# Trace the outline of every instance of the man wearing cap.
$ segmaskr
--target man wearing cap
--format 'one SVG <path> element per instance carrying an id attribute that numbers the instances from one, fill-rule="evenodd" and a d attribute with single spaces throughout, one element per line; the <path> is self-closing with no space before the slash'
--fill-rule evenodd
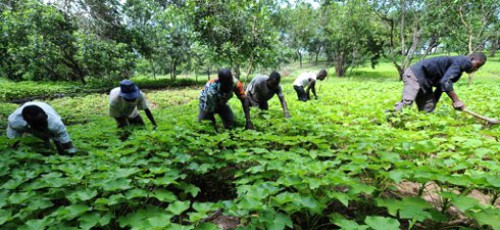
<path id="1" fill-rule="evenodd" d="M 144 94 L 131 80 L 122 80 L 119 87 L 114 88 L 110 93 L 110 102 L 109 115 L 114 118 L 117 122 L 118 128 L 122 128 L 128 125 L 128 124 L 132 124 L 144 126 L 145 124 L 138 112 L 138 109 L 144 110 L 148 118 L 151 122 L 156 131 L 157 125 L 153 116 L 148 106 L 148 104 Z"/>
<path id="2" fill-rule="evenodd" d="M 231 71 L 228 69 L 221 69 L 218 73 L 218 79 L 211 80 L 206 84 L 204 89 L 201 91 L 199 99 L 199 109 L 198 121 L 207 120 L 212 121 L 213 127 L 217 130 L 214 114 L 219 114 L 223 122 L 225 128 L 232 128 L 235 122 L 233 113 L 227 102 L 233 95 L 233 93 L 238 97 L 242 104 L 246 120 L 246 129 L 254 129 L 253 125 L 250 119 L 249 106 L 249 102 L 246 98 L 245 92 L 242 83 L 238 80 L 233 78 Z"/>
<path id="3" fill-rule="evenodd" d="M 22 136 L 25 133 L 29 133 L 45 141 L 47 148 L 50 148 L 50 140 L 53 140 L 59 154 L 69 153 L 73 154 L 78 151 L 73 146 L 70 138 L 63 123 L 61 118 L 51 106 L 43 102 L 27 102 L 10 114 L 8 118 L 7 137 L 11 139 Z M 14 147 L 18 145 L 19 142 L 15 142 Z"/>

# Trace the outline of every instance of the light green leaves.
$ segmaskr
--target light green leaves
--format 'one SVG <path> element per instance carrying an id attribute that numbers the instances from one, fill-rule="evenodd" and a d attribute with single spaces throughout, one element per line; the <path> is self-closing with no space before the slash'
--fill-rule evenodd
<path id="1" fill-rule="evenodd" d="M 370 216 L 366 217 L 365 222 L 367 225 L 375 230 L 399 230 L 399 228 L 400 224 L 398 220 L 391 218 L 382 217 L 378 216 Z"/>
<path id="2" fill-rule="evenodd" d="M 176 201 L 170 204 L 169 205 L 166 210 L 170 211 L 171 213 L 175 215 L 179 215 L 185 211 L 190 207 L 190 202 L 188 201 Z"/>

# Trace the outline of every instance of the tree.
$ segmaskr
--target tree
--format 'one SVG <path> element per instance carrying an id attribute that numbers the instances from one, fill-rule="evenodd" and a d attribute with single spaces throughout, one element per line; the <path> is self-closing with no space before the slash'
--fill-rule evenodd
<path id="1" fill-rule="evenodd" d="M 320 28 L 311 25 L 318 25 L 319 21 L 319 11 L 312 8 L 311 4 L 301 3 L 293 7 L 288 7 L 281 10 L 280 24 L 283 28 L 285 35 L 282 37 L 286 45 L 294 50 L 299 61 L 300 68 L 302 68 L 303 58 L 304 54 L 309 51 L 314 51 L 318 56 L 322 46 L 321 40 L 318 35 Z"/>
<path id="2" fill-rule="evenodd" d="M 344 76 L 348 69 L 362 64 L 369 59 L 373 64 L 380 55 L 382 46 L 382 42 L 379 38 L 378 33 L 378 29 L 374 23 L 370 18 L 369 6 L 366 1 L 359 0 L 353 1 L 338 2 L 334 1 L 323 1 L 322 8 L 321 25 L 324 29 L 326 38 L 325 45 L 325 51 L 327 55 L 334 63 L 337 77 Z"/>
<path id="3" fill-rule="evenodd" d="M 76 42 L 73 34 L 77 29 L 68 16 L 59 10 L 52 6 L 48 6 L 35 1 L 28 1 L 20 3 L 14 8 L 2 10 L 2 18 L 5 23 L 2 23 L 0 39 L 3 47 L 1 54 L 2 58 L 1 65 L 2 72 L 8 77 L 12 79 L 19 80 L 26 78 L 34 80 L 48 79 L 53 80 L 59 80 L 63 79 L 72 80 L 78 80 L 85 83 L 85 74 L 80 65 L 74 58 L 77 51 Z"/>
<path id="4" fill-rule="evenodd" d="M 227 1 L 219 0 L 211 1 L 205 0 L 203 1 L 188 1 L 188 11 L 193 20 L 195 33 L 202 44 L 205 44 L 212 49 L 217 55 L 212 62 L 216 63 L 225 64 L 232 67 L 236 77 L 240 77 L 240 69 L 243 65 L 247 65 L 247 74 L 251 73 L 256 66 L 278 66 L 279 47 L 278 34 L 272 26 L 271 20 L 272 10 L 275 5 L 274 1 L 255 1 L 251 0 L 237 1 Z"/>

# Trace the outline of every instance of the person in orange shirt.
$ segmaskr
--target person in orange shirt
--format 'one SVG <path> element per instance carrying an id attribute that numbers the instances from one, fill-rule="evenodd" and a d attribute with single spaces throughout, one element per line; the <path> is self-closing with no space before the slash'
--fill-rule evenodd
<path id="1" fill-rule="evenodd" d="M 243 84 L 238 80 L 233 78 L 231 71 L 228 69 L 221 69 L 218 73 L 218 79 L 208 81 L 203 90 L 201 91 L 199 99 L 199 110 L 198 121 L 207 120 L 211 120 L 216 130 L 217 130 L 214 114 L 219 114 L 223 122 L 225 128 L 232 128 L 235 124 L 234 116 L 232 111 L 227 102 L 233 96 L 233 92 L 240 100 L 245 114 L 246 122 L 245 129 L 255 129 L 250 119 L 249 104 L 244 91 Z"/>

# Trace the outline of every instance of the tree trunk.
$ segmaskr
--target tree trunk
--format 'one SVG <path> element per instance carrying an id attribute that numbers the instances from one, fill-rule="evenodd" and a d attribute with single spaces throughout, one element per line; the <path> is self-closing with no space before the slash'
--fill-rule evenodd
<path id="1" fill-rule="evenodd" d="M 423 29 L 421 28 L 414 28 L 413 33 L 412 40 L 412 44 L 408 51 L 406 53 L 406 57 L 403 59 L 401 67 L 403 70 L 409 67 L 410 66 L 415 52 L 420 42 Z"/>
<path id="2" fill-rule="evenodd" d="M 239 80 L 241 75 L 240 66 L 238 63 L 237 65 L 235 65 L 233 69 L 234 74 L 234 78 L 235 77 Z"/>
<path id="3" fill-rule="evenodd" d="M 405 56 L 405 53 L 404 53 L 406 49 L 405 48 L 404 30 L 405 26 L 405 1 L 403 0 L 400 1 L 401 7 L 401 25 L 400 29 L 401 37 L 401 55 L 404 56 Z"/>
<path id="4" fill-rule="evenodd" d="M 176 69 L 177 65 L 176 61 L 174 61 L 172 69 L 172 73 L 173 81 L 177 80 L 176 79 Z"/>
<path id="5" fill-rule="evenodd" d="M 336 74 L 337 77 L 343 77 L 345 74 L 344 61 L 344 57 L 342 53 L 341 55 L 334 56 L 334 62 Z"/>
<path id="6" fill-rule="evenodd" d="M 208 80 L 206 81 L 210 81 L 210 73 L 211 69 L 210 71 L 210 65 L 208 65 L 207 68 L 207 74 Z"/>
<path id="7" fill-rule="evenodd" d="M 316 66 L 318 63 L 318 59 L 320 51 L 321 53 L 321 48 L 316 52 L 315 56 L 315 60 L 314 65 Z"/>
<path id="8" fill-rule="evenodd" d="M 499 40 L 493 40 L 491 45 L 490 54 L 489 56 L 491 57 L 495 57 L 496 50 L 498 49 L 499 44 Z"/>
<path id="9" fill-rule="evenodd" d="M 302 68 L 302 55 L 299 50 L 298 52 L 297 50 L 297 52 L 299 59 L 299 63 L 300 63 L 299 67 Z"/>
<path id="10" fill-rule="evenodd" d="M 156 68 L 153 60 L 151 60 L 149 61 L 152 69 L 153 75 L 154 80 L 156 81 Z"/>
<path id="11" fill-rule="evenodd" d="M 194 71 L 195 77 L 195 83 L 198 83 L 198 78 L 197 69 L 196 67 Z"/>
<path id="12" fill-rule="evenodd" d="M 438 40 L 439 38 L 435 35 L 434 35 L 430 38 L 429 45 L 426 49 L 424 53 L 424 54 L 421 59 L 425 59 L 426 56 L 431 53 L 433 49 L 437 47 L 439 44 Z"/>

